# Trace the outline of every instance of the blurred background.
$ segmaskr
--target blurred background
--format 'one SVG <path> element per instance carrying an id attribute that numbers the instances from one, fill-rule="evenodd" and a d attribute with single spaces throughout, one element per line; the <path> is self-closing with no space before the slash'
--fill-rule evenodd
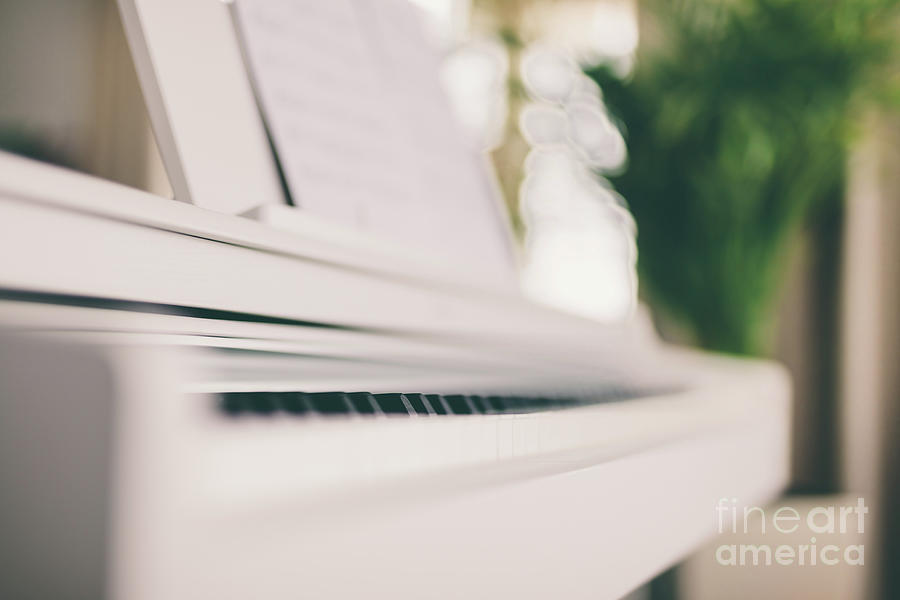
<path id="1" fill-rule="evenodd" d="M 865 567 L 723 568 L 712 559 L 717 541 L 634 595 L 653 598 L 900 598 L 900 367 L 900 2 L 889 0 L 417 0 L 444 55 L 442 79 L 468 137 L 490 156 L 521 247 L 523 290 L 537 301 L 602 321 L 621 321 L 648 312 L 665 339 L 727 353 L 772 357 L 788 365 L 795 383 L 793 482 L 784 503 L 792 506 L 842 504 L 864 497 L 870 510 Z M 0 0 L 0 148 L 73 168 L 171 198 L 114 0 Z"/>

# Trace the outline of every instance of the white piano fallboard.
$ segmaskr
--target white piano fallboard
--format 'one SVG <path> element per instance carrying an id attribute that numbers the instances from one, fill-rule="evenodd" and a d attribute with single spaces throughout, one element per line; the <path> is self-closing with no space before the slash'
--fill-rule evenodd
<path id="1" fill-rule="evenodd" d="M 542 347 L 542 351 L 591 354 L 606 348 L 625 361 L 635 349 L 634 331 L 631 327 L 607 326 L 528 303 L 524 298 L 477 285 L 437 263 L 433 273 L 425 274 L 421 268 L 380 259 L 367 248 L 315 240 L 268 228 L 247 218 L 221 214 L 170 201 L 79 174 L 0 154 L 0 168 L 12 169 L 0 180 L 0 253 L 11 258 L 0 271 L 0 288 L 224 311 L 274 318 L 419 335 L 429 335 L 510 346 L 525 344 Z"/>

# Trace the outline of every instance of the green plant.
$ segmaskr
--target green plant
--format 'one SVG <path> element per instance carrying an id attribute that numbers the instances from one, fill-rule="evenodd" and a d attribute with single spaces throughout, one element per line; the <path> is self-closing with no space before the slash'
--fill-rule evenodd
<path id="1" fill-rule="evenodd" d="M 896 99 L 890 64 L 895 45 L 897 0 L 651 0 L 641 5 L 645 18 L 644 39 L 632 76 L 622 81 L 602 65 L 586 70 L 601 86 L 608 109 L 623 123 L 630 156 L 626 171 L 610 179 L 628 201 L 639 228 L 641 292 L 654 305 L 690 329 L 703 347 L 737 353 L 759 353 L 763 348 L 763 324 L 767 321 L 789 244 L 811 211 L 841 199 L 848 148 L 858 118 L 876 103 Z"/>

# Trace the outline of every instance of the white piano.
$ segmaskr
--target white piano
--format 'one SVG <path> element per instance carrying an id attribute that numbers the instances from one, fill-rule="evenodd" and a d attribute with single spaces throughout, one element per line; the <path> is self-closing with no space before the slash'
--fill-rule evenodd
<path id="1" fill-rule="evenodd" d="M 714 533 L 719 498 L 756 506 L 776 497 L 787 482 L 790 384 L 784 370 L 775 364 L 701 354 L 666 346 L 637 321 L 608 326 L 533 305 L 479 265 L 439 261 L 415 245 L 358 234 L 267 196 L 249 198 L 244 185 L 227 183 L 248 152 L 258 176 L 273 169 L 259 114 L 244 123 L 242 150 L 219 147 L 201 114 L 183 124 L 185 74 L 165 65 L 177 55 L 184 69 L 210 48 L 160 33 L 191 22 L 202 39 L 219 39 L 221 54 L 240 56 L 230 8 L 209 0 L 122 0 L 122 8 L 161 146 L 170 158 L 196 156 L 203 143 L 221 162 L 187 161 L 168 168 L 184 201 L 177 202 L 12 155 L 0 153 L 0 597 L 142 600 L 348 598 L 619 598 L 684 557 Z M 220 87 L 197 84 L 192 102 L 232 86 L 226 104 L 253 97 L 249 79 L 223 67 L 211 75 Z M 275 195 L 279 186 L 270 180 L 259 188 Z M 218 206 L 217 193 L 233 197 Z"/>

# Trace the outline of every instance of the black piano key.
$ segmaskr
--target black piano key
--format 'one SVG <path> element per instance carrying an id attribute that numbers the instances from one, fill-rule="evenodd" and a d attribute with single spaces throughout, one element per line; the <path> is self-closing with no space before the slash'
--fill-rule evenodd
<path id="1" fill-rule="evenodd" d="M 276 396 L 281 406 L 282 410 L 290 414 L 297 415 L 305 414 L 311 411 L 311 407 L 306 393 L 301 392 L 281 392 Z"/>
<path id="2" fill-rule="evenodd" d="M 387 414 L 415 414 L 408 401 L 403 394 L 395 393 L 380 393 L 373 396 L 383 412 Z"/>
<path id="3" fill-rule="evenodd" d="M 487 414 L 494 412 L 487 404 L 482 396 L 474 395 L 470 395 L 469 399 L 475 409 L 475 411 L 480 413 Z"/>
<path id="4" fill-rule="evenodd" d="M 552 400 L 544 396 L 536 396 L 532 397 L 528 397 L 527 406 L 530 410 L 535 411 L 542 410 L 553 407 Z"/>
<path id="5" fill-rule="evenodd" d="M 439 394 L 426 394 L 425 399 L 436 415 L 444 415 L 448 414 L 449 410 L 447 406 Z"/>
<path id="6" fill-rule="evenodd" d="M 443 397 L 453 414 L 473 414 L 474 408 L 469 401 L 469 399 L 464 395 L 453 394 L 455 395 L 444 395 Z"/>
<path id="7" fill-rule="evenodd" d="M 516 413 L 526 412 L 529 408 L 529 404 L 528 399 L 522 396 L 517 395 L 513 396 L 504 397 L 504 403 L 505 403 L 507 412 Z"/>
<path id="8" fill-rule="evenodd" d="M 355 392 L 346 394 L 347 398 L 356 411 L 361 414 L 376 414 L 378 411 L 377 405 L 374 397 L 371 393 L 365 392 Z"/>
<path id="9" fill-rule="evenodd" d="M 247 401 L 252 412 L 262 415 L 269 415 L 275 413 L 279 408 L 276 402 L 274 393 L 270 392 L 257 392 L 248 394 Z"/>
<path id="10" fill-rule="evenodd" d="M 495 413 L 502 413 L 507 412 L 507 408 L 506 403 L 504 397 L 500 396 L 490 396 L 485 399 L 487 403 Z"/>
<path id="11" fill-rule="evenodd" d="M 248 410 L 249 410 L 249 402 L 245 401 L 245 393 L 226 393 L 221 395 L 219 403 L 220 408 L 226 415 L 236 416 Z"/>
<path id="12" fill-rule="evenodd" d="M 433 411 L 430 410 L 431 406 L 426 406 L 426 401 L 423 394 L 415 393 L 405 393 L 404 396 L 405 396 L 416 413 L 420 415 L 424 415 L 433 414 Z"/>
<path id="13" fill-rule="evenodd" d="M 322 392 L 320 393 L 310 393 L 306 395 L 311 404 L 313 409 L 320 413 L 328 415 L 341 414 L 345 414 L 351 412 L 351 407 L 346 396 L 343 392 Z"/>

